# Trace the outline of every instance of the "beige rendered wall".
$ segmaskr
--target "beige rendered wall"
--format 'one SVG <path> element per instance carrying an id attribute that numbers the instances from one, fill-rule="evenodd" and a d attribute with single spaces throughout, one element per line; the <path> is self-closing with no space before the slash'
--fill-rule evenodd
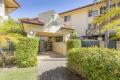
<path id="1" fill-rule="evenodd" d="M 53 51 L 54 51 L 61 54 L 66 55 L 66 43 L 62 42 L 53 42 Z"/>
<path id="2" fill-rule="evenodd" d="M 31 37 L 30 33 L 29 35 L 30 31 L 33 31 L 34 33 L 33 37 L 34 36 L 36 35 L 36 32 L 43 32 L 43 27 L 42 26 L 29 24 L 23 23 L 23 25 L 24 29 L 27 34 L 28 37 Z"/>
<path id="3" fill-rule="evenodd" d="M 86 29 L 88 29 L 88 24 L 89 24 L 93 21 L 93 17 L 88 17 L 88 11 L 91 10 L 99 10 L 99 14 L 100 12 L 100 7 L 103 6 L 104 6 L 104 4 L 100 4 L 98 5 L 92 5 L 94 6 L 84 8 L 77 10 L 62 14 L 60 14 L 61 18 L 63 19 L 63 23 L 67 25 L 68 25 L 74 29 L 75 29 L 75 30 L 79 35 L 80 36 L 85 36 L 86 34 Z M 71 20 L 68 22 L 64 22 L 64 16 L 69 16 L 70 15 L 71 16 Z"/>
<path id="4" fill-rule="evenodd" d="M 71 17 L 71 25 L 79 35 L 80 36 L 85 36 L 86 34 L 86 30 L 88 27 L 88 13 L 86 12 L 80 12 L 82 13 L 73 14 Z"/>
<path id="5" fill-rule="evenodd" d="M 64 38 L 63 42 L 55 42 L 55 40 L 53 40 L 53 51 L 54 51 L 63 55 L 66 55 L 67 53 L 67 43 L 66 45 L 68 38 L 69 40 L 70 34 L 66 34 L 65 36 L 64 34 Z"/>
<path id="6" fill-rule="evenodd" d="M 79 35 L 78 36 L 85 36 L 86 35 L 86 30 L 88 29 L 88 24 L 89 24 L 89 22 L 91 22 L 91 19 L 88 18 L 88 12 L 87 11 L 83 11 L 81 12 L 81 11 L 80 12 L 76 12 L 75 14 L 71 14 L 70 16 L 71 16 L 71 20 L 69 22 L 64 22 L 64 24 L 68 25 L 69 26 L 76 30 L 75 30 Z M 69 14 L 68 14 L 69 15 Z"/>

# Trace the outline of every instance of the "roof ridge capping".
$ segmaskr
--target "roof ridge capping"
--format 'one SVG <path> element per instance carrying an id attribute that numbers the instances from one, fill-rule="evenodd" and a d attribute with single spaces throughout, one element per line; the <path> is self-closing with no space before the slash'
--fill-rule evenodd
<path id="1" fill-rule="evenodd" d="M 27 18 L 23 18 L 18 20 L 23 23 L 25 23 L 35 24 L 40 25 L 44 25 L 44 22 L 40 21 L 39 18 L 32 18 L 34 19 Z"/>

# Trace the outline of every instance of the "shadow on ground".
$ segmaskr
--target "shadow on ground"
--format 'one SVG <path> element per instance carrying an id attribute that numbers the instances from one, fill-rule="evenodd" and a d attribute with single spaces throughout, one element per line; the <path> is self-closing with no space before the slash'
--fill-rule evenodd
<path id="1" fill-rule="evenodd" d="M 45 72 L 42 74 L 38 76 L 38 80 L 85 80 L 79 76 L 75 75 L 68 70 L 69 69 L 62 67 L 57 68 L 46 72 Z"/>
<path id="2" fill-rule="evenodd" d="M 39 54 L 39 56 L 49 56 L 51 58 L 65 58 L 67 57 L 63 55 L 55 52 L 47 52 Z"/>

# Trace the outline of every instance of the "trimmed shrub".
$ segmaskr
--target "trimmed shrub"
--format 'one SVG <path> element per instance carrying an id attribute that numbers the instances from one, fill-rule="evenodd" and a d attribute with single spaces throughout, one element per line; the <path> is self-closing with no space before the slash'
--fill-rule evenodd
<path id="1" fill-rule="evenodd" d="M 21 38 L 20 41 L 16 46 L 16 60 L 19 67 L 31 67 L 37 65 L 37 60 L 38 46 L 39 40 L 36 38 Z"/>
<path id="2" fill-rule="evenodd" d="M 74 48 L 78 48 L 81 47 L 81 41 L 78 39 L 71 39 L 67 41 L 67 50 Z"/>
<path id="3" fill-rule="evenodd" d="M 119 80 L 120 78 L 120 51 L 113 50 L 109 49 L 101 48 L 75 48 L 77 49 L 73 48 L 75 49 L 69 50 L 68 57 L 68 62 L 67 64 L 69 69 L 70 69 L 85 77 L 86 77 L 87 80 Z"/>
<path id="4" fill-rule="evenodd" d="M 72 32 L 70 36 L 70 39 L 77 39 L 77 32 Z"/>

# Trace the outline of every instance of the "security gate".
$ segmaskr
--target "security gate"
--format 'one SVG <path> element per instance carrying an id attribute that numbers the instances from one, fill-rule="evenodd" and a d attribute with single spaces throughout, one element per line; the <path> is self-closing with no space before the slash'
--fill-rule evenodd
<path id="1" fill-rule="evenodd" d="M 117 41 L 113 40 L 110 40 L 109 43 L 108 48 L 112 48 L 116 49 L 117 47 Z"/>

